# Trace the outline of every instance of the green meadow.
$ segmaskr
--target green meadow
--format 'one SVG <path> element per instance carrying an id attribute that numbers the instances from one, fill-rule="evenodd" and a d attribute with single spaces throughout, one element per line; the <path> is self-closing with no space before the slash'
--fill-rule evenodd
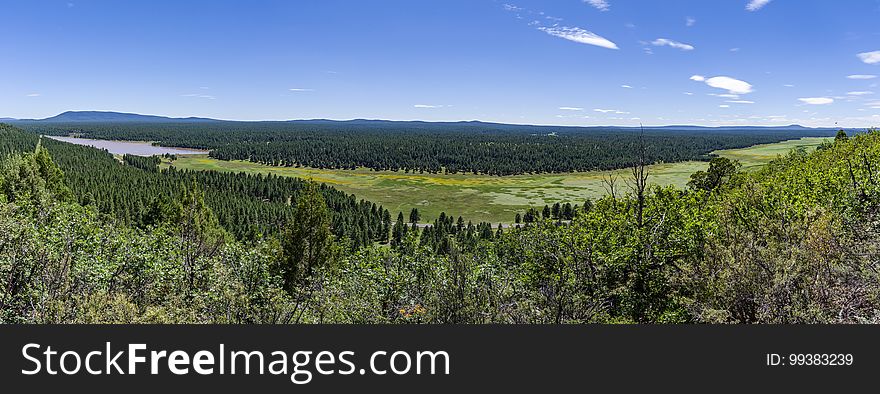
<path id="1" fill-rule="evenodd" d="M 164 166 L 172 165 L 179 169 L 220 171 L 271 174 L 309 179 L 326 184 L 384 206 L 395 216 L 398 211 L 406 213 L 417 207 L 425 221 L 432 220 L 442 212 L 479 222 L 510 223 L 517 212 L 521 212 L 531 206 L 538 207 L 559 202 L 583 203 L 585 199 L 596 199 L 607 194 L 606 180 L 609 176 L 617 178 L 618 191 L 628 191 L 625 181 L 629 176 L 628 169 L 557 174 L 520 175 L 503 177 L 466 174 L 425 174 L 358 169 L 354 170 L 330 170 L 310 168 L 276 167 L 241 161 L 222 161 L 209 158 L 205 155 L 180 156 L 172 163 L 163 163 Z M 814 148 L 827 138 L 804 138 L 774 144 L 760 145 L 747 148 L 717 151 L 719 155 L 740 161 L 745 169 L 753 169 L 797 147 Z M 660 185 L 673 185 L 680 188 L 685 187 L 692 173 L 706 169 L 707 162 L 681 162 L 650 165 L 649 182 Z"/>

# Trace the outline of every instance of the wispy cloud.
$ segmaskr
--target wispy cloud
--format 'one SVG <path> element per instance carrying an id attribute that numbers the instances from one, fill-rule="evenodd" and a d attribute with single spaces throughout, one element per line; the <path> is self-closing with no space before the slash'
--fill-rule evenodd
<path id="1" fill-rule="evenodd" d="M 311 92 L 315 91 L 314 89 L 306 88 L 290 88 L 289 91 L 296 92 Z"/>
<path id="2" fill-rule="evenodd" d="M 705 82 L 708 86 L 726 90 L 732 94 L 745 94 L 753 92 L 752 85 L 744 81 L 725 76 L 718 76 L 709 78 L 699 75 L 693 75 L 689 79 L 699 82 Z"/>
<path id="3" fill-rule="evenodd" d="M 728 108 L 731 106 L 724 104 L 720 105 L 719 104 L 719 108 Z"/>
<path id="4" fill-rule="evenodd" d="M 855 96 L 870 95 L 875 93 L 872 91 L 850 91 L 852 92 L 848 92 L 847 95 Z"/>
<path id="5" fill-rule="evenodd" d="M 792 88 L 793 88 L 796 86 L 792 84 L 784 84 L 783 87 Z"/>
<path id="6" fill-rule="evenodd" d="M 751 11 L 755 11 L 759 10 L 768 4 L 772 0 L 751 0 L 746 6 L 746 10 Z"/>
<path id="7" fill-rule="evenodd" d="M 683 94 L 690 96 L 694 95 L 694 93 L 690 92 L 683 92 Z"/>
<path id="8" fill-rule="evenodd" d="M 425 109 L 434 109 L 447 107 L 444 105 L 436 105 L 420 104 L 416 104 L 412 107 L 416 108 Z"/>
<path id="9" fill-rule="evenodd" d="M 670 46 L 670 47 L 686 51 L 694 50 L 694 46 L 687 44 L 668 39 L 664 38 L 659 38 L 651 42 L 652 45 L 657 46 Z"/>
<path id="10" fill-rule="evenodd" d="M 691 17 L 686 17 L 685 22 L 686 26 L 689 27 L 693 26 L 696 22 L 696 19 L 695 19 Z"/>
<path id="11" fill-rule="evenodd" d="M 857 54 L 857 55 L 864 63 L 871 64 L 876 64 L 880 63 L 880 51 L 874 51 L 870 52 L 866 52 Z"/>
<path id="12" fill-rule="evenodd" d="M 575 107 L 560 107 L 557 109 L 561 110 L 568 111 L 583 111 L 583 108 Z"/>
<path id="13" fill-rule="evenodd" d="M 834 98 L 822 97 L 811 97 L 807 98 L 799 98 L 798 100 L 806 104 L 815 105 L 825 105 L 830 104 L 834 102 Z"/>
<path id="14" fill-rule="evenodd" d="M 756 103 L 754 101 L 744 100 L 728 100 L 727 103 L 740 104 L 752 104 Z"/>
<path id="15" fill-rule="evenodd" d="M 622 111 L 613 109 L 602 109 L 596 108 L 598 109 L 593 109 L 593 111 L 603 113 L 624 114 L 629 114 L 629 112 Z"/>
<path id="16" fill-rule="evenodd" d="M 632 89 L 632 86 L 624 84 L 625 85 L 621 85 L 621 88 Z"/>
<path id="17" fill-rule="evenodd" d="M 29 93 L 31 94 L 27 94 L 26 97 L 38 97 L 42 95 L 39 93 Z"/>
<path id="18" fill-rule="evenodd" d="M 599 10 L 604 12 L 610 10 L 610 4 L 605 0 L 583 0 L 585 4 L 586 3 Z"/>
<path id="19" fill-rule="evenodd" d="M 567 27 L 555 26 L 553 27 L 539 27 L 538 29 L 553 36 L 579 43 L 598 46 L 610 49 L 619 49 L 615 43 L 607 39 L 589 31 L 576 27 Z"/>
<path id="20" fill-rule="evenodd" d="M 507 11 L 515 12 L 520 11 L 524 10 L 523 9 L 515 5 L 506 3 L 501 6 Z"/>
<path id="21" fill-rule="evenodd" d="M 200 94 L 196 94 L 192 93 L 194 94 L 184 94 L 180 96 L 185 97 L 200 98 L 214 100 L 216 99 L 216 97 L 209 95 Z"/>
<path id="22" fill-rule="evenodd" d="M 877 78 L 877 76 L 875 75 L 855 74 L 857 75 L 850 75 L 845 78 L 856 80 L 867 80 Z"/>

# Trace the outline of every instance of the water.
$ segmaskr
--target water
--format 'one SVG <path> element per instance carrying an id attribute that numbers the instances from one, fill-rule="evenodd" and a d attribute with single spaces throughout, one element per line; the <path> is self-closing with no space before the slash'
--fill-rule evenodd
<path id="1" fill-rule="evenodd" d="M 168 154 L 179 155 L 206 154 L 208 151 L 194 149 L 153 146 L 150 142 L 120 141 L 102 140 L 72 137 L 50 136 L 44 136 L 47 138 L 79 145 L 84 145 L 106 150 L 113 154 L 127 154 L 139 156 L 148 156 Z"/>

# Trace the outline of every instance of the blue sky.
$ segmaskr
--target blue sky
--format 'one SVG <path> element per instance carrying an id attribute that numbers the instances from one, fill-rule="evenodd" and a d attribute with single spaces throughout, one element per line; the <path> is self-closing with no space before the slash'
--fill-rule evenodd
<path id="1" fill-rule="evenodd" d="M 701 124 L 706 125 L 802 125 L 863 127 L 880 125 L 880 12 L 880 1 L 739 0 L 653 1 L 597 0 L 299 1 L 65 1 L 3 0 L 0 42 L 4 55 L 0 67 L 0 117 L 46 117 L 68 110 L 110 110 L 174 116 L 199 116 L 243 120 L 378 118 L 400 120 L 478 120 L 517 123 L 573 125 Z"/>

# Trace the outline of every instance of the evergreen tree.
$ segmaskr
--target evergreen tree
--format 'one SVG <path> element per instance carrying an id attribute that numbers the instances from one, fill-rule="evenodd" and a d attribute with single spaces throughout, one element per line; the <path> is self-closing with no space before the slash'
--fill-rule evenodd
<path id="1" fill-rule="evenodd" d="M 402 242 L 406 235 L 407 231 L 407 227 L 404 221 L 404 216 L 402 212 L 399 212 L 397 219 L 393 227 L 392 233 L 391 246 L 396 247 L 402 244 Z"/>
<path id="2" fill-rule="evenodd" d="M 310 277 L 314 270 L 331 262 L 333 250 L 333 237 L 330 231 L 330 216 L 324 200 L 314 184 L 308 183 L 302 191 L 300 197 L 297 202 L 291 222 L 287 224 L 282 243 L 284 256 L 282 271 L 286 289 L 292 293 L 295 286 Z"/>
<path id="3" fill-rule="evenodd" d="M 421 219 L 420 213 L 419 212 L 417 208 L 413 208 L 410 213 L 409 218 L 409 222 L 412 224 L 417 224 Z"/>

